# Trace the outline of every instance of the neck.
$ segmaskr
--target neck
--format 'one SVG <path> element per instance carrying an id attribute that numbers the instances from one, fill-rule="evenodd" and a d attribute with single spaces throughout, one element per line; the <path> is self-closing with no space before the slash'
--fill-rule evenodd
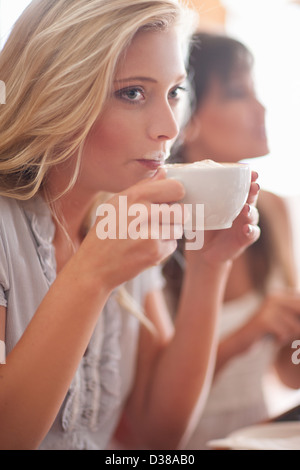
<path id="1" fill-rule="evenodd" d="M 72 190 L 57 201 L 53 203 L 53 210 L 54 210 L 58 220 L 53 219 L 56 229 L 53 243 L 55 248 L 57 271 L 58 274 L 78 249 L 82 242 L 86 234 L 88 226 L 87 219 L 93 200 L 88 198 L 82 199 L 76 193 L 76 197 L 72 194 Z"/>
<path id="2" fill-rule="evenodd" d="M 53 219 L 56 227 L 56 236 L 62 239 L 66 237 L 66 231 L 68 236 L 75 245 L 82 241 L 82 228 L 88 213 L 97 195 L 88 188 L 83 188 L 77 181 L 71 189 L 64 193 L 65 188 L 67 187 L 70 180 L 69 175 L 65 176 L 62 165 L 60 167 L 61 171 L 54 167 L 51 171 L 48 181 L 48 185 L 47 189 L 50 199 L 54 199 L 52 206 L 53 211 L 57 216 L 58 220 Z M 63 195 L 56 199 L 56 196 L 61 194 Z"/>
<path id="3" fill-rule="evenodd" d="M 88 224 L 88 216 L 97 195 L 91 194 L 89 195 L 85 193 L 81 194 L 75 186 L 69 191 L 58 199 L 51 203 L 51 207 L 54 214 L 53 221 L 56 227 L 55 236 L 55 243 L 64 244 L 69 243 L 76 247 L 78 247 L 86 234 L 84 231 Z"/>

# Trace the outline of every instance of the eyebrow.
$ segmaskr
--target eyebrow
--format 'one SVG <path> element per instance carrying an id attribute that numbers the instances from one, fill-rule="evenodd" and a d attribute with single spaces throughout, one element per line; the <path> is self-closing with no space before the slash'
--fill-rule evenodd
<path id="1" fill-rule="evenodd" d="M 118 79 L 113 82 L 116 83 L 127 82 L 134 81 L 141 81 L 154 83 L 158 83 L 159 82 L 155 79 L 150 77 L 138 76 L 134 76 L 136 77 L 131 77 Z M 179 77 L 178 78 L 175 82 L 181 82 L 181 81 L 186 79 L 188 75 L 184 74 Z"/>

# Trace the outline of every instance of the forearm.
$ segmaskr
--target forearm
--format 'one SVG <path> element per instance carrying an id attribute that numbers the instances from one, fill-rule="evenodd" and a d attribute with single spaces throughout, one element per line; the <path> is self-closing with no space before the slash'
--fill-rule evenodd
<path id="1" fill-rule="evenodd" d="M 87 284 L 81 276 L 77 275 L 73 267 L 67 265 L 65 269 L 59 276 L 50 289 L 20 340 L 7 358 L 7 365 L 1 366 L 0 409 L 0 446 L 4 449 L 36 449 L 51 426 L 59 410 L 80 361 L 85 351 L 101 310 L 107 297 L 106 293 Z"/>
<path id="2" fill-rule="evenodd" d="M 197 270 L 187 268 L 175 325 L 175 333 L 167 347 L 163 348 L 157 359 L 153 374 L 149 381 L 151 386 L 143 412 L 143 420 L 148 440 L 153 448 L 159 448 L 174 449 L 179 445 L 183 435 L 187 429 L 192 416 L 199 415 L 206 399 L 213 371 L 216 348 L 216 324 L 229 268 L 229 263 L 224 263 L 223 265 L 212 269 L 200 269 L 198 264 Z"/>

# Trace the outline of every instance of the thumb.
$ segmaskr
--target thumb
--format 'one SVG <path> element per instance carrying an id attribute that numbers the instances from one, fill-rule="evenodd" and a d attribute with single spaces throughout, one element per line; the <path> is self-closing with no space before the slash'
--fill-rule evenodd
<path id="1" fill-rule="evenodd" d="M 161 166 L 156 172 L 154 175 L 154 176 L 143 179 L 136 184 L 139 185 L 143 185 L 147 182 L 159 181 L 160 180 L 166 179 L 166 172 Z"/>
<path id="2" fill-rule="evenodd" d="M 165 169 L 162 168 L 164 167 L 160 167 L 155 174 L 151 179 L 152 181 L 155 180 L 153 181 L 159 180 L 166 179 L 167 175 Z"/>

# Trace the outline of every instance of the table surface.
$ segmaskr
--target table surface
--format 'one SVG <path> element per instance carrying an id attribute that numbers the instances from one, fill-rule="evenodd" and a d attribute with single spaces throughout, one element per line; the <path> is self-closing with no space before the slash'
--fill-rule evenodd
<path id="1" fill-rule="evenodd" d="M 276 422 L 295 421 L 300 421 L 300 404 L 279 415 L 274 417 L 267 422 Z"/>

